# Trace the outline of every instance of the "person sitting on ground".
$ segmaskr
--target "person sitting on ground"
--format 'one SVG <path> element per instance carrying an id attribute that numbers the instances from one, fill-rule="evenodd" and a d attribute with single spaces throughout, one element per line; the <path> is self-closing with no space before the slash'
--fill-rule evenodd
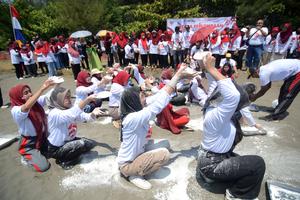
<path id="1" fill-rule="evenodd" d="M 121 98 L 121 117 L 122 121 L 121 136 L 121 145 L 118 153 L 117 160 L 121 174 L 138 187 L 144 189 L 149 189 L 152 187 L 150 183 L 144 179 L 144 176 L 155 171 L 168 162 L 169 158 L 169 151 L 165 148 L 160 148 L 152 150 L 147 150 L 147 141 L 146 136 L 149 129 L 149 121 L 155 118 L 156 115 L 162 111 L 164 107 L 168 104 L 171 98 L 171 94 L 174 92 L 177 81 L 181 78 L 181 72 L 185 70 L 186 66 L 182 66 L 168 83 L 157 93 L 152 97 L 156 100 L 146 106 L 146 99 L 144 93 L 140 91 L 140 88 L 136 87 L 132 87 L 124 91 Z"/>
<path id="2" fill-rule="evenodd" d="M 92 113 L 88 114 L 83 112 L 84 107 L 95 100 L 95 95 L 88 96 L 77 104 L 72 105 L 71 98 L 71 91 L 62 87 L 56 87 L 52 92 L 49 99 L 48 104 L 49 109 L 48 118 L 49 135 L 48 138 L 48 153 L 49 157 L 56 159 L 56 163 L 64 169 L 70 169 L 79 161 L 80 155 L 89 151 L 93 148 L 94 144 L 91 140 L 77 137 L 77 126 L 76 122 L 91 121 L 95 120 L 96 117 L 104 114 L 99 108 L 95 108 Z"/>
<path id="3" fill-rule="evenodd" d="M 200 106 L 203 107 L 207 98 L 207 94 L 206 90 L 203 86 L 202 81 L 202 77 L 199 75 L 192 79 L 191 84 L 189 91 L 189 101 L 192 103 L 199 103 Z"/>
<path id="4" fill-rule="evenodd" d="M 219 73 L 213 65 L 215 59 L 209 55 L 206 58 L 206 62 L 204 62 L 206 71 L 216 80 L 218 89 L 209 96 L 204 107 L 203 138 L 199 150 L 196 172 L 207 180 L 208 178 L 214 181 L 229 182 L 231 186 L 226 191 L 226 199 L 256 199 L 259 194 L 265 171 L 265 163 L 262 157 L 254 155 L 239 156 L 233 152 L 235 145 L 241 141 L 242 137 L 242 133 L 240 125 L 236 117 L 235 113 L 245 106 L 249 103 L 248 95 L 240 86 L 236 85 L 228 78 Z"/>
<path id="5" fill-rule="evenodd" d="M 284 81 L 283 85 L 281 86 L 279 95 L 278 100 L 278 104 L 275 109 L 271 115 L 266 116 L 265 120 L 279 120 L 284 118 L 287 114 L 287 110 L 290 106 L 296 97 L 300 90 L 300 60 L 296 59 L 280 59 L 269 63 L 269 64 L 262 66 L 259 70 L 259 77 L 260 81 L 261 89 L 255 94 L 250 95 L 250 99 L 252 102 L 264 95 L 271 87 L 272 81 Z"/>
<path id="6" fill-rule="evenodd" d="M 220 64 L 220 68 L 223 68 L 226 63 L 228 67 L 229 64 L 230 68 L 229 71 L 231 71 L 234 76 L 233 78 L 238 78 L 238 73 L 236 65 L 237 64 L 235 60 L 230 57 L 232 57 L 231 53 L 226 53 L 225 58 L 221 59 Z M 230 75 L 229 77 L 231 77 Z"/>
<path id="7" fill-rule="evenodd" d="M 102 87 L 102 88 L 110 81 L 104 78 L 97 84 L 96 85 L 91 82 L 91 78 L 90 74 L 86 71 L 82 71 L 78 74 L 77 78 L 77 82 L 76 89 L 75 94 L 76 92 L 76 97 L 75 104 L 77 104 L 88 96 L 93 93 L 98 89 Z M 91 102 L 84 108 L 84 112 L 89 113 L 93 111 L 96 107 L 101 107 L 102 103 L 102 101 L 101 99 L 97 99 L 93 102 Z"/>
<path id="8" fill-rule="evenodd" d="M 47 118 L 44 110 L 42 106 L 46 103 L 45 99 L 45 95 L 41 94 L 54 85 L 53 80 L 46 80 L 36 93 L 32 94 L 31 88 L 27 85 L 19 84 L 11 88 L 9 92 L 10 100 L 12 107 L 11 113 L 14 120 L 18 127 L 18 131 L 20 135 L 20 140 L 18 150 L 22 157 L 22 162 L 34 170 L 38 172 L 44 172 L 50 168 L 50 164 L 46 158 L 46 149 L 47 151 L 46 139 L 48 134 L 47 130 Z"/>

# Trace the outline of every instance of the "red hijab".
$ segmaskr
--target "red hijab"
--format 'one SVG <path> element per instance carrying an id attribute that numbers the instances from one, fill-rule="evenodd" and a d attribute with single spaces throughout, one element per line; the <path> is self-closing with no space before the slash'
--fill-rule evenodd
<path id="1" fill-rule="evenodd" d="M 214 35 L 215 36 L 210 38 L 210 42 L 213 44 L 216 44 L 218 38 L 218 34 L 219 35 L 217 30 L 216 29 L 213 33 Z"/>
<path id="2" fill-rule="evenodd" d="M 119 39 L 117 34 L 114 32 L 112 32 L 112 44 L 116 44 L 118 40 Z"/>
<path id="3" fill-rule="evenodd" d="M 91 83 L 93 82 L 87 82 L 86 79 L 91 76 L 90 75 L 89 73 L 85 71 L 81 71 L 81 73 L 80 71 L 77 77 L 77 82 L 76 87 L 82 86 L 87 87 L 93 84 Z"/>
<path id="4" fill-rule="evenodd" d="M 125 48 L 126 45 L 128 41 L 127 40 L 125 36 L 125 33 L 121 32 L 123 33 L 120 33 L 119 38 L 117 42 L 118 44 L 122 49 Z"/>
<path id="5" fill-rule="evenodd" d="M 283 44 L 287 42 L 289 38 L 292 34 L 292 28 L 291 23 L 285 23 L 283 27 L 287 28 L 286 29 L 285 31 L 281 31 L 280 34 L 280 38 L 282 44 L 283 42 Z"/>
<path id="6" fill-rule="evenodd" d="M 173 74 L 171 69 L 166 69 L 162 71 L 161 79 L 162 78 L 164 80 L 171 80 L 172 78 L 172 74 Z"/>
<path id="7" fill-rule="evenodd" d="M 225 30 L 221 32 L 221 44 L 225 43 L 230 41 L 228 35 L 226 31 Z"/>
<path id="8" fill-rule="evenodd" d="M 129 77 L 130 79 L 130 74 L 129 74 L 125 71 L 123 71 L 125 70 L 121 71 L 116 75 L 112 81 L 113 83 L 117 83 L 123 86 L 127 85 L 128 81 Z"/>
<path id="9" fill-rule="evenodd" d="M 36 102 L 32 107 L 29 112 L 28 116 L 32 123 L 36 131 L 37 136 L 37 140 L 35 146 L 36 149 L 40 149 L 42 145 L 46 140 L 47 134 L 47 120 L 45 112 L 43 108 L 40 104 Z M 14 87 L 11 88 L 9 92 L 10 100 L 12 107 L 15 106 L 20 106 L 26 103 L 22 98 L 23 94 L 23 90 L 26 88 L 31 88 L 27 85 L 21 84 L 19 84 Z"/>
<path id="10" fill-rule="evenodd" d="M 73 44 L 76 43 L 72 40 L 70 40 L 68 44 L 68 50 L 67 50 L 70 55 L 76 58 L 78 58 L 80 56 L 79 52 L 75 49 L 73 48 Z"/>
<path id="11" fill-rule="evenodd" d="M 147 39 L 145 33 L 143 33 L 145 32 L 141 33 L 141 43 L 143 47 L 143 49 L 147 51 L 148 49 Z M 143 39 L 142 36 L 145 36 Z"/>

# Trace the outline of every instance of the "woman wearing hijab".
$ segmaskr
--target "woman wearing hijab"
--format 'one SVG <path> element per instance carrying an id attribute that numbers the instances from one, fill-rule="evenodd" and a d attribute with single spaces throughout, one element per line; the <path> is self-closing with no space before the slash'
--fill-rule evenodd
<path id="1" fill-rule="evenodd" d="M 48 118 L 49 135 L 47 139 L 48 139 L 48 153 L 49 157 L 56 159 L 56 163 L 64 169 L 70 169 L 79 161 L 80 155 L 89 151 L 93 148 L 94 145 L 92 141 L 84 138 L 77 138 L 77 126 L 76 122 L 91 121 L 95 119 L 95 118 L 102 113 L 99 109 L 95 109 L 91 114 L 84 113 L 83 110 L 88 104 L 95 100 L 95 96 L 91 95 L 86 98 L 73 106 L 71 100 L 71 91 L 62 87 L 56 87 L 52 92 L 49 99 L 48 104 L 49 109 Z"/>
<path id="2" fill-rule="evenodd" d="M 36 93 L 32 94 L 31 88 L 27 85 L 20 84 L 10 89 L 9 94 L 12 108 L 11 113 L 14 120 L 18 127 L 18 132 L 20 135 L 19 145 L 18 150 L 22 157 L 22 163 L 30 167 L 34 170 L 38 172 L 43 172 L 49 169 L 50 165 L 46 158 L 46 151 L 47 147 L 46 140 L 48 134 L 47 121 L 46 115 L 44 110 L 42 106 L 45 105 L 45 95 L 41 96 L 53 83 L 51 80 L 46 80 Z"/>
<path id="3" fill-rule="evenodd" d="M 205 67 L 206 71 L 212 76 L 217 83 L 217 88 L 207 100 L 204 107 L 203 138 L 198 153 L 198 161 L 196 170 L 198 179 L 199 175 L 206 181 L 211 181 L 228 182 L 229 187 L 226 190 L 226 194 L 225 198 L 229 200 L 234 199 L 257 199 L 259 194 L 265 171 L 265 162 L 261 157 L 254 155 L 239 156 L 233 152 L 234 147 L 242 140 L 242 132 L 236 113 L 249 104 L 249 99 L 247 93 L 239 86 L 234 84 L 231 79 L 225 77 L 217 71 L 217 70 L 213 65 L 214 59 L 211 55 L 206 57 Z"/>
<path id="4" fill-rule="evenodd" d="M 285 23 L 282 28 L 282 31 L 278 34 L 277 34 L 275 47 L 275 51 L 274 60 L 281 59 L 285 58 L 287 56 L 287 52 L 291 45 L 292 33 L 292 27 L 291 23 Z"/>
<path id="5" fill-rule="evenodd" d="M 80 67 L 81 59 L 81 58 L 78 50 L 76 46 L 74 41 L 72 40 L 70 40 L 68 44 L 68 54 L 71 65 L 74 78 L 74 80 L 76 80 L 78 75 L 81 70 L 81 65 Z"/>
<path id="6" fill-rule="evenodd" d="M 221 45 L 221 38 L 218 31 L 216 29 L 210 36 L 210 42 L 209 49 L 212 53 L 212 54 L 216 59 L 215 68 L 220 67 L 216 64 L 220 62 L 221 58 L 220 54 L 220 50 L 219 46 Z"/>
<path id="7" fill-rule="evenodd" d="M 122 121 L 121 136 L 121 145 L 118 154 L 117 160 L 121 174 L 138 187 L 144 189 L 149 189 L 153 186 L 142 176 L 152 173 L 168 162 L 169 158 L 169 151 L 165 148 L 160 148 L 152 150 L 148 150 L 148 148 L 146 136 L 149 129 L 149 121 L 155 118 L 156 115 L 161 112 L 164 107 L 168 104 L 171 98 L 170 95 L 175 89 L 176 84 L 180 77 L 183 70 L 185 70 L 186 66 L 182 66 L 166 86 L 165 86 L 156 94 L 152 97 L 152 101 L 147 101 L 143 92 L 140 92 L 140 88 L 134 87 L 125 90 L 122 95 L 121 100 L 121 117 Z"/>
<path id="8" fill-rule="evenodd" d="M 17 79 L 23 79 L 23 75 L 24 75 L 21 63 L 22 57 L 21 59 L 20 51 L 19 47 L 16 42 L 13 42 L 9 47 L 9 54 L 10 54 L 12 66 L 13 64 L 15 68 L 15 71 Z"/>
<path id="9" fill-rule="evenodd" d="M 45 57 L 48 70 L 49 73 L 48 74 L 49 77 L 54 76 L 56 76 L 57 72 L 56 71 L 55 59 L 54 54 L 55 52 L 50 47 L 49 43 L 46 41 L 45 40 L 43 47 L 43 54 Z"/>
<path id="10" fill-rule="evenodd" d="M 119 62 L 121 65 L 122 66 L 126 65 L 125 64 L 125 47 L 128 41 L 126 37 L 125 39 L 125 33 L 123 32 L 119 34 L 119 37 L 117 41 L 118 51 Z"/>
<path id="11" fill-rule="evenodd" d="M 159 52 L 159 64 L 161 68 L 167 68 L 168 66 L 168 55 L 169 51 L 168 42 L 166 39 L 166 38 L 165 34 L 161 34 L 160 36 L 160 40 L 158 44 Z"/>
<path id="12" fill-rule="evenodd" d="M 76 93 L 76 97 L 75 104 L 77 104 L 85 99 L 91 94 L 92 94 L 98 89 L 102 87 L 105 87 L 106 83 L 108 83 L 109 80 L 103 79 L 97 84 L 93 84 L 91 81 L 91 77 L 89 73 L 86 71 L 82 71 L 78 74 L 77 79 L 77 83 L 75 93 Z M 91 113 L 95 108 L 100 107 L 101 107 L 102 103 L 101 99 L 98 99 L 93 102 L 91 102 L 84 108 L 84 112 L 89 113 Z"/>
<path id="13" fill-rule="evenodd" d="M 47 66 L 46 65 L 46 58 L 44 54 L 44 43 L 41 39 L 39 40 L 35 43 L 35 52 L 33 52 L 37 55 L 37 59 L 38 65 L 42 72 L 42 74 L 49 73 L 48 70 Z"/>
<path id="14" fill-rule="evenodd" d="M 268 63 L 271 61 L 273 61 L 273 56 L 275 49 L 276 39 L 277 35 L 279 32 L 279 27 L 273 27 L 270 34 L 267 36 L 265 42 L 264 47 L 265 51 L 263 55 L 263 61 L 262 59 L 263 65 L 269 64 Z"/>
<path id="15" fill-rule="evenodd" d="M 149 42 L 149 49 L 150 65 L 153 67 L 157 67 L 158 59 L 159 52 L 158 54 L 158 48 L 159 36 L 158 36 L 156 31 L 154 29 L 152 32 L 152 36 L 150 41 Z"/>
<path id="16" fill-rule="evenodd" d="M 227 31 L 223 30 L 225 31 L 222 31 L 220 36 L 221 38 L 221 42 L 219 46 L 219 53 L 220 57 L 219 55 L 220 60 L 216 60 L 216 67 L 219 68 L 220 68 L 220 62 L 222 58 L 225 58 L 225 54 L 227 53 L 230 42 L 229 35 L 228 37 Z"/>
<path id="17" fill-rule="evenodd" d="M 229 42 L 228 52 L 231 53 L 232 57 L 233 60 L 238 61 L 238 53 L 240 46 L 242 37 L 238 27 L 235 25 L 230 31 L 229 36 L 230 44 Z M 243 66 L 237 66 L 238 70 L 239 69 Z"/>
<path id="18" fill-rule="evenodd" d="M 30 48 L 25 45 L 27 44 L 23 44 L 22 48 L 20 52 L 21 57 L 23 60 L 25 66 L 28 72 L 31 77 L 35 77 L 37 76 L 37 72 L 36 65 L 34 60 L 33 53 L 30 49 Z"/>
<path id="19" fill-rule="evenodd" d="M 144 32 L 142 32 L 141 35 L 141 37 L 138 43 L 138 46 L 141 57 L 142 62 L 142 66 L 144 66 L 144 67 L 148 65 L 148 56 L 149 46 L 148 41 L 146 37 Z"/>

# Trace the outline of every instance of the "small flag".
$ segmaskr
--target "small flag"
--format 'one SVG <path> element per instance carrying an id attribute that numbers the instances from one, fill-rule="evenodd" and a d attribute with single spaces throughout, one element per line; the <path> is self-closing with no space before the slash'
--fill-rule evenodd
<path id="1" fill-rule="evenodd" d="M 12 25 L 15 37 L 15 40 L 19 40 L 23 42 L 26 41 L 25 37 L 23 35 L 21 29 L 22 31 L 22 28 L 18 20 L 19 16 L 20 16 L 18 12 L 14 6 L 10 5 L 10 9 L 12 17 Z"/>

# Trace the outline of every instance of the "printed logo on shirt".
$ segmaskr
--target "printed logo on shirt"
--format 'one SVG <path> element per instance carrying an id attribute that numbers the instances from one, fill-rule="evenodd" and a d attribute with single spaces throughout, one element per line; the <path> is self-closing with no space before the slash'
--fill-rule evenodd
<path id="1" fill-rule="evenodd" d="M 69 137 L 73 139 L 74 138 L 75 138 L 77 131 L 77 124 L 73 124 L 73 123 L 69 125 L 68 129 L 69 133 Z"/>

